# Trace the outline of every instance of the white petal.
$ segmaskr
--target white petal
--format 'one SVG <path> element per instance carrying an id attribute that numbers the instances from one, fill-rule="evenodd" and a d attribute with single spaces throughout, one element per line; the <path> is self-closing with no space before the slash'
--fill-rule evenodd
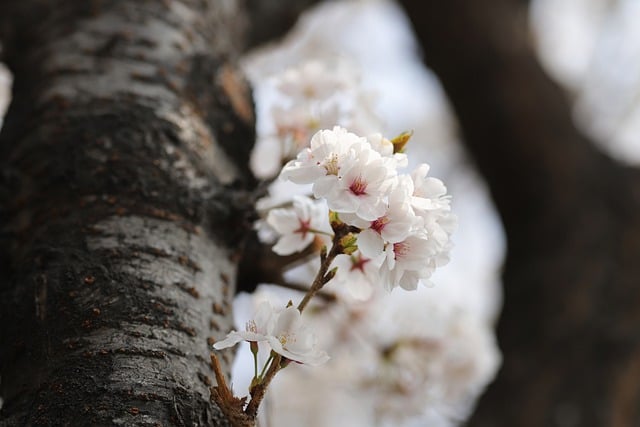
<path id="1" fill-rule="evenodd" d="M 355 274 L 351 274 L 351 280 L 346 281 L 347 288 L 352 296 L 356 299 L 364 301 L 369 299 L 373 293 L 372 285 L 367 279 L 365 275 L 360 274 L 357 278 Z"/>
<path id="2" fill-rule="evenodd" d="M 383 216 L 386 210 L 386 205 L 382 199 L 375 197 L 369 197 L 367 198 L 361 198 L 360 202 L 357 208 L 356 214 L 361 218 L 369 221 L 373 221 Z"/>
<path id="3" fill-rule="evenodd" d="M 375 231 L 370 229 L 366 229 L 359 233 L 357 237 L 357 244 L 358 248 L 363 255 L 368 258 L 376 258 L 383 252 L 384 248 L 384 243 L 380 235 Z"/>
<path id="4" fill-rule="evenodd" d="M 313 241 L 314 235 L 313 233 L 308 233 L 303 239 L 300 233 L 295 234 L 290 234 L 282 236 L 278 241 L 272 248 L 275 253 L 279 255 L 289 255 L 300 251 L 304 249 Z"/>
<path id="5" fill-rule="evenodd" d="M 214 343 L 213 348 L 219 350 L 226 348 L 231 347 L 240 342 L 245 340 L 245 334 L 237 331 L 232 331 L 222 340 Z M 267 338 L 262 337 L 265 339 Z"/>
<path id="6" fill-rule="evenodd" d="M 284 208 L 280 208 L 276 209 L 273 209 L 268 213 L 266 221 L 274 230 L 281 234 L 289 234 L 294 232 L 299 226 L 298 216 L 292 209 Z"/>
<path id="7" fill-rule="evenodd" d="M 313 184 L 313 193 L 315 197 L 326 197 L 329 193 L 333 191 L 338 184 L 338 177 L 334 175 L 327 175 L 317 179 Z"/>

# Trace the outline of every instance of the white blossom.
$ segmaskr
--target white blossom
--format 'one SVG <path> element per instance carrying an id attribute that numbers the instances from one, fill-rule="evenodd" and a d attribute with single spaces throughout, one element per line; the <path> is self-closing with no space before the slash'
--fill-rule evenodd
<path id="1" fill-rule="evenodd" d="M 354 253 L 349 255 L 343 254 L 337 256 L 333 263 L 333 267 L 338 267 L 336 276 L 331 282 L 331 287 L 341 293 L 341 289 L 346 289 L 348 295 L 358 300 L 367 300 L 373 295 L 373 286 L 377 285 L 378 280 L 379 268 L 372 260 L 364 256 L 358 250 Z"/>
<path id="2" fill-rule="evenodd" d="M 307 364 L 313 366 L 317 366 L 322 364 L 329 360 L 329 356 L 323 351 L 317 350 L 317 338 L 302 321 L 300 311 L 294 307 L 288 307 L 279 313 L 272 334 L 268 336 L 268 341 L 274 351 L 288 359 L 300 363 Z"/>
<path id="3" fill-rule="evenodd" d="M 231 331 L 223 340 L 216 342 L 213 346 L 214 349 L 219 350 L 230 347 L 242 341 L 253 342 L 261 342 L 268 341 L 268 337 L 272 334 L 275 324 L 275 313 L 272 306 L 267 301 L 263 301 L 258 307 L 255 315 L 252 320 L 247 320 L 244 331 Z"/>
<path id="4" fill-rule="evenodd" d="M 274 252 L 280 255 L 288 255 L 303 250 L 313 242 L 317 233 L 329 233 L 331 232 L 328 220 L 328 212 L 325 204 L 300 195 L 294 195 L 291 208 L 278 208 L 270 210 L 267 216 L 266 221 L 280 236 L 277 242 L 273 247 Z"/>
<path id="5" fill-rule="evenodd" d="M 354 213 L 359 217 L 365 220 L 374 220 L 383 214 L 386 208 L 385 196 L 387 191 L 391 186 L 395 170 L 388 168 L 380 155 L 367 144 L 357 144 L 352 147 L 352 155 L 344 163 L 337 180 L 331 181 L 324 181 L 318 180 L 314 186 L 314 195 L 326 198 L 329 209 L 339 213 Z"/>
<path id="6" fill-rule="evenodd" d="M 492 325 L 480 319 L 463 307 L 436 299 L 426 288 L 417 292 L 386 295 L 375 292 L 370 300 L 318 310 L 309 319 L 317 330 L 321 326 L 324 334 L 323 340 L 329 347 L 332 357 L 328 363 L 313 369 L 288 368 L 282 372 L 279 381 L 274 383 L 270 401 L 276 409 L 272 414 L 274 424 L 291 426 L 304 425 L 326 426 L 330 425 L 369 426 L 409 426 L 413 425 L 454 426 L 467 417 L 475 399 L 493 378 L 500 363 L 500 353 L 492 333 Z M 316 405 L 317 399 L 325 399 L 332 409 L 329 413 Z"/>
<path id="7" fill-rule="evenodd" d="M 374 150 L 378 152 L 384 157 L 385 157 L 392 167 L 401 168 L 408 166 L 408 156 L 404 153 L 394 153 L 394 144 L 380 133 L 376 132 L 368 135 L 366 138 Z"/>
<path id="8" fill-rule="evenodd" d="M 409 298 L 406 294 L 396 294 L 393 301 L 381 300 L 370 308 L 368 315 L 362 322 L 374 322 L 368 327 L 370 343 L 380 349 L 378 356 L 367 360 L 369 370 L 365 371 L 362 387 L 371 393 L 378 416 L 390 421 L 390 425 L 400 425 L 402 420 L 419 415 L 425 419 L 433 419 L 435 411 L 439 418 L 448 418 L 453 422 L 466 418 L 470 409 L 470 404 L 495 374 L 501 360 L 501 356 L 491 331 L 492 326 L 477 318 L 470 312 L 459 306 L 443 306 L 423 292 Z"/>
<path id="9" fill-rule="evenodd" d="M 398 185 L 390 194 L 387 209 L 383 215 L 368 223 L 366 226 L 354 224 L 364 229 L 358 234 L 358 246 L 369 258 L 378 258 L 383 251 L 386 244 L 399 242 L 407 238 L 413 228 L 416 224 L 416 217 L 406 195 L 405 189 Z"/>
<path id="10" fill-rule="evenodd" d="M 275 73 L 270 79 L 258 78 L 256 96 L 260 98 L 270 93 L 271 105 L 266 105 L 261 108 L 265 113 L 260 116 L 268 118 L 259 120 L 257 141 L 251 156 L 251 167 L 255 174 L 262 177 L 274 177 L 284 163 L 295 157 L 299 150 L 307 145 L 311 136 L 320 129 L 326 129 L 338 124 L 365 133 L 379 128 L 382 122 L 374 110 L 373 105 L 378 97 L 363 90 L 359 71 L 355 64 L 342 58 L 332 61 L 325 57 L 310 59 Z"/>
<path id="11" fill-rule="evenodd" d="M 310 146 L 299 153 L 296 159 L 289 161 L 283 168 L 280 174 L 281 179 L 286 179 L 298 184 L 314 184 L 314 189 L 318 181 L 333 183 L 339 179 L 341 169 L 346 160 L 355 155 L 351 150 L 351 145 L 367 141 L 341 127 L 336 126 L 332 129 L 321 130 L 314 134 L 310 142 Z"/>
<path id="12" fill-rule="evenodd" d="M 342 62 L 338 64 L 329 64 L 326 60 L 310 59 L 296 66 L 290 67 L 276 77 L 276 85 L 280 91 L 297 101 L 314 100 L 320 100 L 328 98 L 335 93 L 339 91 L 343 91 L 357 86 L 357 78 L 354 67 L 347 67 L 346 63 Z"/>
<path id="13" fill-rule="evenodd" d="M 443 182 L 436 178 L 427 176 L 430 166 L 424 163 L 418 166 L 411 174 L 411 180 L 406 183 L 407 187 L 412 187 L 411 195 L 412 197 L 411 202 L 414 208 L 420 211 L 426 211 L 438 209 L 449 211 L 449 197 L 446 195 L 447 191 Z"/>
<path id="14" fill-rule="evenodd" d="M 300 363 L 316 366 L 326 362 L 329 358 L 326 352 L 317 349 L 317 336 L 302 322 L 300 310 L 291 306 L 281 310 L 277 310 L 266 300 L 261 302 L 254 317 L 246 323 L 245 331 L 232 331 L 222 340 L 215 343 L 212 348 L 219 350 L 230 347 L 242 341 L 253 342 L 267 342 L 272 350 L 290 360 Z"/>
<path id="15" fill-rule="evenodd" d="M 395 164 L 385 159 L 378 151 L 374 150 L 367 139 L 356 135 L 336 125 L 332 130 L 321 130 L 312 137 L 310 147 L 299 153 L 298 157 L 285 165 L 280 175 L 282 179 L 287 179 L 300 184 L 312 184 L 314 196 L 326 199 L 329 209 L 339 213 L 353 213 L 365 220 L 374 220 L 383 214 L 386 207 L 385 193 L 393 186 L 393 179 L 396 175 Z"/>
<path id="16" fill-rule="evenodd" d="M 432 246 L 430 241 L 424 233 L 410 235 L 402 241 L 394 243 L 385 244 L 383 261 L 380 267 L 380 273 L 381 279 L 385 287 L 389 290 L 399 286 L 407 290 L 416 290 L 419 280 L 429 278 L 435 267 L 431 260 L 432 254 Z"/>
<path id="17" fill-rule="evenodd" d="M 386 293 L 381 282 L 388 288 L 426 279 L 435 267 L 447 263 L 455 222 L 444 182 L 428 176 L 429 165 L 418 166 L 410 176 L 397 174 L 393 184 L 381 194 L 380 201 L 386 210 L 375 218 L 364 220 L 354 213 L 339 212 L 340 220 L 363 230 L 358 237 L 358 247 L 378 258 L 367 257 L 359 250 L 351 255 L 342 254 L 335 259 L 332 267 L 339 267 L 336 276 L 325 288 L 330 293 L 345 290 L 372 294 L 363 301 L 345 301 L 340 294 L 335 304 L 317 298 L 304 312 L 305 320 L 313 322 L 324 348 L 333 355 L 328 364 L 311 370 L 295 363 L 281 371 L 267 393 L 269 425 L 323 427 L 336 425 L 389 427 L 425 425 L 433 427 L 451 427 L 459 424 L 479 393 L 495 373 L 497 348 L 490 340 L 491 327 L 478 319 L 451 313 L 452 302 L 441 297 L 455 287 Z M 327 31 L 327 21 L 360 36 L 359 26 L 349 26 L 355 15 L 368 22 L 371 14 L 357 1 L 345 10 L 326 5 L 319 14 L 309 15 L 284 42 L 265 65 L 252 68 L 254 84 L 283 64 L 300 63 L 295 72 L 277 79 L 273 99 L 284 101 L 274 108 L 264 108 L 258 116 L 272 121 L 266 137 L 260 133 L 252 161 L 268 171 L 261 176 L 275 177 L 284 162 L 296 156 L 319 129 L 327 129 L 336 124 L 358 135 L 364 135 L 371 149 L 379 153 L 386 167 L 392 170 L 407 167 L 408 161 L 406 154 L 395 153 L 382 133 L 370 134 L 384 128 L 371 107 L 374 101 L 385 101 L 385 92 L 365 100 L 357 78 L 341 85 L 342 71 L 325 54 L 336 46 L 325 41 L 345 32 Z M 315 188 L 315 194 L 324 198 L 340 183 L 353 156 L 353 146 L 344 146 L 344 151 L 324 162 L 310 156 L 311 149 L 298 155 L 281 176 L 289 181 L 276 184 L 291 184 L 295 181 Z M 391 36 L 386 25 L 384 31 L 367 33 L 365 40 L 388 43 L 392 48 L 385 62 L 396 77 L 399 55 L 406 49 L 398 49 L 397 36 Z M 412 266 L 395 245 L 404 243 L 417 235 L 423 242 L 426 255 Z M 393 89 L 390 93 L 399 95 L 400 107 L 388 111 L 401 113 L 406 121 L 415 91 L 422 88 L 413 80 L 408 93 Z M 319 264 L 316 258 L 312 267 L 296 269 L 293 282 L 311 282 Z M 324 54 L 320 61 L 331 66 L 304 66 L 303 59 Z M 289 300 L 292 291 L 268 285 L 261 285 Z M 385 17 L 395 17 L 387 2 L 377 3 Z M 286 187 L 278 192 L 288 198 L 296 192 Z M 327 181 L 325 191 L 319 191 L 316 181 Z M 277 166 L 264 167 L 268 155 Z M 391 201 L 393 188 L 398 189 L 398 201 Z M 270 142 L 264 150 L 260 141 L 270 137 Z M 410 228 L 400 217 L 412 217 Z M 438 128 L 430 127 L 431 135 L 438 135 Z M 412 68 L 401 66 L 403 72 Z M 256 99 L 259 105 L 266 100 Z"/>
<path id="18" fill-rule="evenodd" d="M 339 105 L 332 103 L 324 103 L 321 105 L 307 104 L 295 104 L 291 106 L 284 107 L 279 105 L 272 107 L 271 114 L 276 132 L 276 140 L 280 142 L 281 158 L 287 161 L 292 158 L 303 148 L 307 146 L 312 135 L 320 129 L 328 128 L 332 126 L 339 120 L 341 113 Z"/>

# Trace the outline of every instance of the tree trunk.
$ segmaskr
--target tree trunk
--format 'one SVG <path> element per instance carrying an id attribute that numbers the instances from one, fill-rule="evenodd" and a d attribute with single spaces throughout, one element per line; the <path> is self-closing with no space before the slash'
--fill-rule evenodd
<path id="1" fill-rule="evenodd" d="M 560 89 L 546 75 L 537 62 L 526 25 L 526 2 L 515 0 L 494 0 L 479 2 L 437 0 L 424 2 L 402 1 L 424 49 L 425 62 L 439 76 L 460 124 L 463 138 L 481 173 L 485 176 L 506 230 L 508 250 L 504 274 L 504 306 L 498 326 L 498 337 L 505 361 L 497 379 L 480 401 L 469 426 L 582 426 L 632 427 L 640 425 L 640 267 L 640 173 L 624 167 L 601 154 L 572 124 L 570 108 Z"/>
<path id="2" fill-rule="evenodd" d="M 15 75 L 13 98 L 0 138 L 0 160 L 2 164 L 0 307 L 0 395 L 4 400 L 0 425 L 227 425 L 218 408 L 209 403 L 209 388 L 214 380 L 208 361 L 212 343 L 232 327 L 231 305 L 234 293 L 236 269 L 245 235 L 249 229 L 254 181 L 248 169 L 248 154 L 254 139 L 254 115 L 250 89 L 232 63 L 243 42 L 244 15 L 235 2 L 188 0 L 108 0 L 80 1 L 24 0 L 3 2 L 0 23 L 5 59 Z M 228 373 L 232 354 L 226 352 L 222 362 Z"/>

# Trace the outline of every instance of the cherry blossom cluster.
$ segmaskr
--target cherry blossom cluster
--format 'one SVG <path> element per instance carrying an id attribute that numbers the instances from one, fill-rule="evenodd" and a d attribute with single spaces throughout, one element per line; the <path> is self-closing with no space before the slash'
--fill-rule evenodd
<path id="1" fill-rule="evenodd" d="M 405 143 L 409 136 L 404 134 L 393 140 L 386 139 L 380 133 L 362 137 L 337 126 L 332 129 L 318 131 L 311 139 L 310 146 L 299 153 L 296 159 L 289 161 L 282 170 L 280 177 L 298 184 L 310 184 L 314 199 L 297 197 L 291 209 L 281 208 L 270 212 L 266 222 L 282 235 L 273 250 L 283 255 L 300 251 L 314 239 L 314 234 L 324 234 L 330 225 L 326 211 L 327 207 L 340 222 L 347 224 L 356 237 L 352 250 L 342 254 L 336 260 L 339 275 L 337 280 L 345 283 L 357 295 L 368 296 L 367 286 L 380 284 L 388 290 L 399 286 L 408 290 L 416 289 L 419 281 L 428 279 L 436 268 L 447 263 L 451 245 L 450 236 L 455 224 L 445 186 L 439 179 L 428 176 L 429 166 L 421 163 L 411 174 L 399 174 L 399 169 L 407 165 L 407 157 L 397 148 Z"/>
<path id="2" fill-rule="evenodd" d="M 465 419 L 476 398 L 496 373 L 500 354 L 492 335 L 495 318 L 476 307 L 477 280 L 467 267 L 461 279 L 455 268 L 437 278 L 439 287 L 428 286 L 432 272 L 447 261 L 451 244 L 449 238 L 455 223 L 444 183 L 430 176 L 429 166 L 410 163 L 401 148 L 409 135 L 388 139 L 374 132 L 394 126 L 394 113 L 402 110 L 414 114 L 424 107 L 411 95 L 423 89 L 412 80 L 406 92 L 395 86 L 401 71 L 412 70 L 398 33 L 383 25 L 373 32 L 361 32 L 362 25 L 353 26 L 354 16 L 361 17 L 360 24 L 371 19 L 369 2 L 326 3 L 308 16 L 277 44 L 253 51 L 243 62 L 256 96 L 257 140 L 249 163 L 254 175 L 268 185 L 268 196 L 257 201 L 255 232 L 262 243 L 260 265 L 271 269 L 253 293 L 239 293 L 234 300 L 235 330 L 214 346 L 222 351 L 245 340 L 235 353 L 231 376 L 237 392 L 248 391 L 248 395 L 239 399 L 226 392 L 221 368 L 212 396 L 235 426 L 254 425 L 260 404 L 260 425 L 378 427 L 421 425 L 453 427 Z M 425 137 L 420 146 L 410 145 L 407 152 L 414 157 L 428 148 L 431 137 L 447 152 L 450 141 L 440 119 L 431 127 L 428 114 L 417 114 L 416 132 Z M 357 57 L 349 43 L 342 43 L 346 32 L 374 43 L 384 55 Z M 384 17 L 395 15 L 390 2 L 374 2 Z M 471 252 L 478 259 L 472 244 L 456 256 Z M 386 95 L 388 83 L 394 84 L 391 98 Z M 474 292 L 466 292 L 468 282 L 473 282 Z M 467 192 L 458 202 L 464 204 Z M 327 31 L 328 26 L 342 31 Z M 403 115 L 402 124 L 411 118 Z"/>
<path id="3" fill-rule="evenodd" d="M 380 120 L 369 107 L 372 96 L 362 87 L 358 69 L 344 58 L 335 58 L 331 60 L 324 58 L 309 59 L 274 75 L 269 81 L 274 100 L 267 112 L 269 129 L 260 131 L 252 160 L 252 168 L 257 175 L 266 178 L 278 173 L 283 163 L 294 157 L 301 148 L 306 147 L 312 135 L 319 130 L 340 124 L 356 131 L 380 128 Z"/>
<path id="4" fill-rule="evenodd" d="M 321 244 L 320 265 L 315 277 L 297 307 L 290 300 L 284 309 L 278 309 L 266 302 L 260 305 L 253 319 L 246 323 L 245 331 L 231 331 L 226 338 L 214 344 L 214 349 L 222 350 L 243 341 L 249 342 L 254 361 L 254 374 L 249 390 L 251 399 L 245 408 L 244 400 L 224 398 L 226 391 L 222 374 L 216 372 L 219 384 L 211 394 L 226 415 L 236 412 L 250 425 L 267 388 L 276 373 L 291 362 L 316 366 L 330 359 L 325 352 L 318 349 L 316 336 L 302 321 L 301 316 L 304 309 L 326 284 L 332 282 L 345 287 L 357 298 L 366 299 L 378 288 L 390 291 L 397 287 L 415 291 L 420 280 L 428 280 L 435 268 L 446 263 L 451 245 L 450 236 L 455 224 L 445 186 L 440 180 L 428 176 L 429 166 L 421 163 L 410 175 L 399 172 L 409 163 L 407 157 L 402 151 L 411 134 L 402 134 L 390 140 L 378 133 L 362 137 L 339 126 L 315 132 L 308 146 L 282 168 L 279 179 L 310 187 L 311 196 L 293 196 L 290 206 L 271 209 L 265 221 L 279 237 L 272 249 L 279 255 L 290 255 L 301 252 L 317 240 Z M 270 354 L 262 369 L 258 370 L 258 353 L 260 343 L 269 347 Z"/>

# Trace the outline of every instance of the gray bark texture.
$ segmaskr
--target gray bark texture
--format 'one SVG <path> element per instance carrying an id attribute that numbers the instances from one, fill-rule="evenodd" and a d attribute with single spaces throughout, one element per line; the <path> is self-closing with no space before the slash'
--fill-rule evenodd
<path id="1" fill-rule="evenodd" d="M 0 366 L 1 426 L 71 425 L 208 426 L 228 425 L 218 409 L 209 402 L 209 387 L 215 384 L 209 360 L 211 344 L 232 328 L 231 306 L 244 239 L 250 228 L 255 184 L 247 165 L 254 138 L 254 111 L 250 88 L 233 62 L 244 45 L 245 15 L 240 2 L 221 0 L 81 0 L 6 0 L 0 6 L 0 33 L 4 59 L 15 75 L 13 98 L 0 138 Z M 223 368 L 229 371 L 232 353 L 222 355 Z"/>

